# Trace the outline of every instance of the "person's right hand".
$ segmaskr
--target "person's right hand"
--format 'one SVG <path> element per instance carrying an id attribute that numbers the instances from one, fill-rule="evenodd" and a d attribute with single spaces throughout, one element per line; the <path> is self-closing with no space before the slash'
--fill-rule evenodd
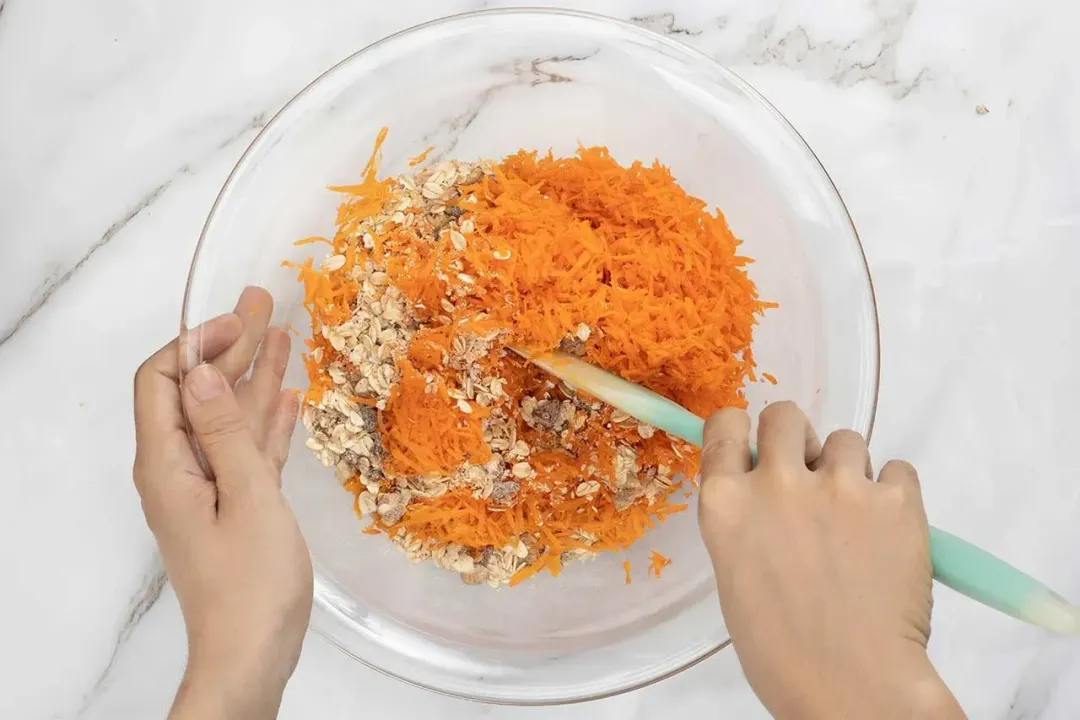
<path id="1" fill-rule="evenodd" d="M 926 651 L 930 628 L 932 572 L 927 522 L 916 472 L 910 464 L 893 461 L 884 466 L 875 484 L 864 438 L 850 430 L 833 433 L 822 447 L 803 413 L 792 403 L 775 403 L 761 413 L 757 437 L 759 464 L 752 470 L 748 415 L 737 409 L 720 410 L 707 421 L 704 439 L 699 525 L 714 565 L 723 616 L 745 675 L 764 705 L 779 719 L 962 718 L 964 714 L 930 663 Z"/>

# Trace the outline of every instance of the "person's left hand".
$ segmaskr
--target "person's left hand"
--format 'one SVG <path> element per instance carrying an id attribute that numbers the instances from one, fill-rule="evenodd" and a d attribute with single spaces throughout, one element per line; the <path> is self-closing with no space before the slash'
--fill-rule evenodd
<path id="1" fill-rule="evenodd" d="M 165 346 L 142 365 L 135 377 L 136 454 L 133 473 L 148 525 L 156 537 L 185 619 L 189 644 L 188 666 L 171 718 L 263 718 L 275 716 L 285 684 L 298 660 L 311 609 L 313 580 L 309 554 L 292 512 L 280 490 L 280 473 L 286 459 L 299 403 L 295 393 L 280 388 L 290 349 L 289 335 L 279 328 L 267 329 L 273 302 L 265 289 L 246 288 L 233 313 L 218 317 Z M 205 473 L 190 443 L 186 429 L 185 412 L 212 473 Z M 178 381 L 181 358 L 187 370 L 182 386 Z M 197 357 L 210 360 L 191 368 Z M 250 378 L 241 379 L 254 362 Z"/>

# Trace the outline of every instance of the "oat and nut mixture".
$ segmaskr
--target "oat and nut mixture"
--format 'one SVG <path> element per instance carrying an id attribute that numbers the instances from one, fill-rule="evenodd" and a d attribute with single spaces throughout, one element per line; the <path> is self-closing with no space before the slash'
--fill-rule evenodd
<path id="1" fill-rule="evenodd" d="M 700 412 L 726 404 L 741 404 L 743 382 L 755 379 L 750 341 L 755 316 L 769 305 L 758 300 L 724 219 L 681 190 L 662 165 L 621 167 L 600 147 L 563 160 L 521 152 L 498 162 L 441 161 L 392 179 L 377 179 L 374 153 L 359 185 L 333 188 L 345 194 L 330 252 L 320 262 L 296 265 L 313 322 L 306 360 L 311 383 L 302 408 L 308 446 L 354 496 L 355 511 L 370 522 L 364 532 L 386 534 L 413 562 L 430 561 L 470 584 L 514 585 L 542 569 L 555 574 L 569 561 L 627 547 L 656 522 L 686 507 L 672 496 L 697 469 L 696 449 L 572 390 L 524 361 L 507 347 L 571 352 L 661 392 Z M 659 249 L 635 263 L 632 250 L 643 242 Z M 722 285 L 705 298 L 685 283 Z"/>

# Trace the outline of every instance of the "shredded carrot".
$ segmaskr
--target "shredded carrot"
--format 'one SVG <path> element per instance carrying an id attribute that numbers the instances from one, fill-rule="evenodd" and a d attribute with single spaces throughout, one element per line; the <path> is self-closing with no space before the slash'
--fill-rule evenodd
<path id="1" fill-rule="evenodd" d="M 650 555 L 650 561 L 649 574 L 656 578 L 660 578 L 662 573 L 663 568 L 670 564 L 671 560 L 657 551 L 658 550 L 653 550 Z"/>
<path id="2" fill-rule="evenodd" d="M 472 221 L 467 243 L 454 245 L 445 231 L 434 241 L 395 221 L 369 223 L 392 200 L 393 180 L 377 178 L 378 155 L 387 133 L 383 127 L 358 184 L 330 187 L 343 195 L 333 239 L 309 238 L 297 243 L 329 242 L 340 259 L 329 271 L 312 263 L 282 263 L 297 272 L 313 327 L 304 358 L 310 384 L 303 400 L 314 405 L 333 384 L 327 370 L 332 362 L 348 362 L 318 330 L 346 322 L 361 289 L 352 270 L 367 261 L 382 267 L 420 320 L 377 421 L 387 477 L 449 476 L 465 463 L 481 465 L 492 456 L 482 431 L 490 409 L 450 398 L 452 373 L 443 367 L 447 353 L 461 336 L 505 332 L 503 343 L 548 352 L 583 325 L 591 330 L 583 349 L 586 360 L 651 389 L 704 416 L 723 406 L 746 407 L 743 386 L 756 377 L 751 341 L 758 315 L 776 304 L 761 301 L 745 267 L 750 263 L 721 213 L 685 192 L 661 164 L 621 166 L 604 147 L 581 148 L 573 158 L 522 151 L 509 155 L 455 198 L 459 219 Z M 539 547 L 509 581 L 512 586 L 542 571 L 559 574 L 565 553 L 580 550 L 623 550 L 686 504 L 669 500 L 698 471 L 698 449 L 660 432 L 643 438 L 636 425 L 618 426 L 608 408 L 563 438 L 564 447 L 545 447 L 534 429 L 521 423 L 517 435 L 535 449 L 528 459 L 536 477 L 522 483 L 510 504 L 495 504 L 463 485 L 432 497 L 414 496 L 399 521 L 386 525 L 377 515 L 364 533 L 408 534 L 430 549 L 458 543 L 478 555 L 484 547 L 513 545 L 526 536 L 535 537 Z M 476 362 L 506 382 L 494 407 L 515 412 L 524 396 L 538 394 L 549 377 L 522 359 L 496 350 Z M 617 503 L 612 479 L 619 445 L 636 447 L 638 465 L 667 468 L 672 481 L 666 491 Z M 653 550 L 648 573 L 658 578 L 670 560 Z M 580 498 L 575 490 L 585 480 L 598 480 L 599 490 Z M 346 481 L 356 504 L 364 484 Z M 458 301 L 437 319 L 451 292 Z M 433 147 L 408 161 L 420 165 Z M 349 401 L 369 405 L 372 399 L 353 396 Z M 630 562 L 625 561 L 625 583 L 631 583 Z"/>
<path id="3" fill-rule="evenodd" d="M 762 378 L 771 384 L 776 385 L 778 381 L 775 376 L 770 373 L 764 372 L 762 374 Z"/>
<path id="4" fill-rule="evenodd" d="M 426 149 L 419 154 L 410 158 L 407 163 L 411 168 L 424 162 L 431 151 L 435 149 L 435 145 L 429 145 Z"/>
<path id="5" fill-rule="evenodd" d="M 293 242 L 293 246 L 301 246 L 314 243 L 322 243 L 333 246 L 332 242 L 326 238 L 319 236 L 311 236 Z"/>
<path id="6" fill-rule="evenodd" d="M 298 336 L 301 334 L 291 322 L 286 322 L 285 327 L 286 331 L 293 335 Z"/>
<path id="7" fill-rule="evenodd" d="M 436 393 L 427 393 L 425 377 L 406 360 L 399 363 L 400 378 L 393 388 L 385 411 L 379 414 L 379 428 L 385 448 L 389 454 L 386 470 L 396 475 L 406 476 L 436 472 L 448 474 L 464 462 L 483 463 L 490 457 L 490 450 L 483 439 L 482 420 L 487 414 L 480 408 L 467 415 L 459 411 L 442 385 Z"/>
<path id="8" fill-rule="evenodd" d="M 414 302 L 433 308 L 454 282 L 450 264 L 462 260 L 476 278 L 469 290 L 469 301 L 450 319 L 457 321 L 486 311 L 488 321 L 511 330 L 514 343 L 539 351 L 552 349 L 580 323 L 600 331 L 586 345 L 586 359 L 658 392 L 704 416 L 722 406 L 746 407 L 742 388 L 753 372 L 752 333 L 758 315 L 770 304 L 760 301 L 745 269 L 750 260 L 736 253 L 739 245 L 720 211 L 707 211 L 704 202 L 685 193 L 664 165 L 619 165 L 603 147 L 581 148 L 575 157 L 556 158 L 523 151 L 508 156 L 494 168 L 495 174 L 462 189 L 478 198 L 468 209 L 477 229 L 462 253 L 433 246 L 407 232 L 389 231 L 384 239 L 381 253 L 397 283 Z"/>
<path id="9" fill-rule="evenodd" d="M 624 584 L 630 585 L 632 581 L 631 570 L 631 564 L 629 560 L 624 560 L 622 564 L 624 571 L 625 575 Z"/>

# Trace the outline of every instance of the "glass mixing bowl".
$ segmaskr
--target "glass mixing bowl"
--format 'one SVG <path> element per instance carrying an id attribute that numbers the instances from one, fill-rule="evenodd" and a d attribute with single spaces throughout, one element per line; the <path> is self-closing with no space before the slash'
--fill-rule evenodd
<path id="1" fill-rule="evenodd" d="M 281 260 L 304 260 L 315 246 L 293 247 L 293 240 L 314 234 L 331 235 L 338 197 L 325 186 L 357 181 L 380 126 L 390 127 L 380 170 L 391 175 L 406 170 L 406 159 L 432 144 L 443 158 L 499 157 L 524 146 L 571 155 L 579 144 L 604 144 L 622 162 L 660 158 L 688 191 L 721 208 L 754 262 L 749 271 L 763 297 L 781 304 L 762 319 L 753 344 L 760 369 L 776 375 L 779 385 L 753 384 L 746 391 L 753 412 L 773 399 L 793 399 L 805 409 L 820 432 L 844 425 L 869 435 L 874 418 L 878 375 L 878 334 L 872 286 L 858 238 L 836 189 L 808 146 L 777 111 L 745 82 L 703 54 L 631 24 L 576 12 L 522 9 L 478 12 L 439 20 L 398 33 L 354 54 L 314 81 L 283 108 L 247 149 L 223 187 L 204 228 L 190 272 L 182 322 L 188 328 L 231 308 L 244 285 L 261 284 L 277 298 L 273 321 L 307 328 L 301 287 Z M 539 704 L 589 699 L 633 689 L 678 672 L 725 647 L 728 639 L 717 603 L 710 564 L 697 535 L 695 507 L 670 519 L 625 553 L 572 564 L 558 577 L 540 576 L 511 589 L 464 585 L 455 574 L 411 563 L 382 536 L 363 535 L 348 495 L 305 447 L 300 428 L 282 482 L 310 546 L 316 569 L 314 628 L 344 651 L 369 666 L 432 690 L 492 702 Z M 674 560 L 661 579 L 646 578 L 647 555 L 655 547 Z M 299 341 L 285 383 L 306 387 Z M 625 586 L 621 564 L 630 559 L 639 578 Z"/>

